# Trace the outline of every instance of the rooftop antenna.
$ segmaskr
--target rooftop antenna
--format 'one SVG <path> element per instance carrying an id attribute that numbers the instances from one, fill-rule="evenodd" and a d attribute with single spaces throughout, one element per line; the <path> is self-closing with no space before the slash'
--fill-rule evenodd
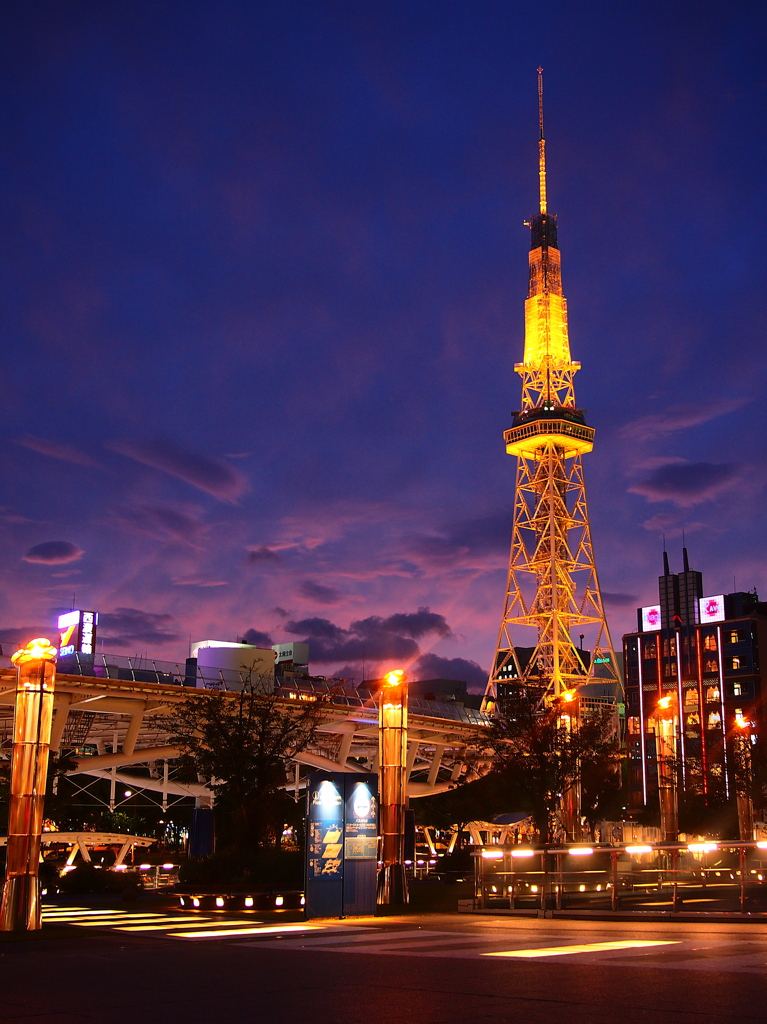
<path id="1" fill-rule="evenodd" d="M 546 182 L 545 149 L 543 107 L 543 68 L 539 66 L 538 71 L 539 127 L 539 182 L 540 204 L 540 214 L 547 214 Z"/>

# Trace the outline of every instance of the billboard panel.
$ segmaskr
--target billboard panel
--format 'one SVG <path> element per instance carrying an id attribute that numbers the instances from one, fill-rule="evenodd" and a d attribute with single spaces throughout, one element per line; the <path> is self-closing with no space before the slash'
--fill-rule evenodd
<path id="1" fill-rule="evenodd" d="M 700 619 L 701 623 L 708 623 L 724 621 L 725 617 L 724 600 L 724 595 L 717 595 L 715 596 L 699 598 Z"/>
<path id="2" fill-rule="evenodd" d="M 86 655 L 91 655 L 95 652 L 96 636 L 96 631 L 98 620 L 98 613 L 93 611 L 73 610 L 58 616 L 57 622 L 60 633 L 58 656 L 63 658 L 79 652 Z"/>
<path id="3" fill-rule="evenodd" d="M 642 628 L 642 632 L 658 630 L 661 628 L 661 607 L 656 605 L 641 608 Z"/>

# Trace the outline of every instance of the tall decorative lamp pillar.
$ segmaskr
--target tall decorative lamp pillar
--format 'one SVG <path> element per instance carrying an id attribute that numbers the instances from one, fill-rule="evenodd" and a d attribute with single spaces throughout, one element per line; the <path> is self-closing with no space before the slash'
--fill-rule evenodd
<path id="1" fill-rule="evenodd" d="M 754 840 L 754 818 L 752 794 L 753 778 L 752 749 L 752 733 L 753 723 L 745 718 L 741 712 L 737 712 L 735 719 L 734 753 L 735 757 L 735 786 L 740 840 L 744 842 Z"/>
<path id="2" fill-rule="evenodd" d="M 573 842 L 580 842 L 582 838 L 581 819 L 581 787 L 580 780 L 576 778 L 562 795 L 560 805 L 560 816 L 562 827 L 566 834 L 566 841 Z M 575 731 L 579 728 L 580 720 L 580 702 L 576 690 L 562 690 L 559 696 L 560 711 L 558 718 L 558 724 L 568 742 Z"/>
<path id="3" fill-rule="evenodd" d="M 56 650 L 46 638 L 38 638 L 12 656 L 17 672 L 8 828 L 6 877 L 0 910 L 0 931 L 29 931 L 41 928 L 38 875 L 43 811 L 51 731 L 55 677 Z"/>
<path id="4" fill-rule="evenodd" d="M 408 697 L 405 673 L 397 669 L 385 675 L 379 696 L 379 774 L 380 796 L 381 863 L 377 884 L 377 904 L 382 905 L 402 905 L 409 901 L 404 862 L 404 840 L 406 797 L 407 709 Z"/>
<path id="5" fill-rule="evenodd" d="M 675 697 L 669 694 L 658 701 L 654 715 L 661 826 L 663 841 L 676 843 L 678 839 L 678 802 L 677 779 L 677 713 Z"/>

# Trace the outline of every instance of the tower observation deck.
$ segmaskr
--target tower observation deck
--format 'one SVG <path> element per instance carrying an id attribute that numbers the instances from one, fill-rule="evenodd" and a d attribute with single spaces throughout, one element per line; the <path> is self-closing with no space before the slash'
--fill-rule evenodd
<path id="1" fill-rule="evenodd" d="M 570 357 L 566 300 L 563 293 L 556 217 L 547 211 L 542 69 L 538 69 L 539 113 L 539 210 L 529 223 L 531 231 L 528 296 L 525 305 L 525 339 L 523 361 L 514 366 L 522 381 L 521 407 L 503 435 L 507 453 L 518 457 L 508 584 L 497 649 L 486 692 L 486 705 L 496 701 L 499 683 L 538 683 L 554 696 L 595 679 L 620 682 L 595 566 L 581 457 L 593 449 L 594 431 L 575 402 L 574 375 L 581 366 Z M 530 627 L 536 631 L 537 641 L 528 659 L 520 659 L 512 638 L 513 627 Z M 582 627 L 588 635 L 589 654 L 583 653 L 573 638 L 573 631 Z"/>

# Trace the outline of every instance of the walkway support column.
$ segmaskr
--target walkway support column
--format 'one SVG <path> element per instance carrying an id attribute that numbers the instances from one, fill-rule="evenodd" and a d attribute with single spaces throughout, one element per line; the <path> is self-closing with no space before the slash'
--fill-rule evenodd
<path id="1" fill-rule="evenodd" d="M 41 929 L 38 870 L 39 864 L 43 813 L 52 722 L 56 650 L 45 637 L 34 640 L 12 656 L 17 672 L 8 828 L 6 878 L 0 910 L 0 931 L 28 931 Z"/>
<path id="2" fill-rule="evenodd" d="M 678 840 L 678 802 L 677 779 L 678 768 L 677 755 L 677 726 L 678 720 L 675 695 L 667 695 L 658 701 L 654 714 L 661 828 L 663 842 L 675 844 Z"/>
<path id="3" fill-rule="evenodd" d="M 407 728 L 407 708 L 408 698 L 406 678 L 402 670 L 388 672 L 384 678 L 379 697 L 379 761 L 381 861 L 377 885 L 377 904 L 382 905 L 404 905 L 409 900 L 404 862 L 404 839 L 406 800 Z"/>

